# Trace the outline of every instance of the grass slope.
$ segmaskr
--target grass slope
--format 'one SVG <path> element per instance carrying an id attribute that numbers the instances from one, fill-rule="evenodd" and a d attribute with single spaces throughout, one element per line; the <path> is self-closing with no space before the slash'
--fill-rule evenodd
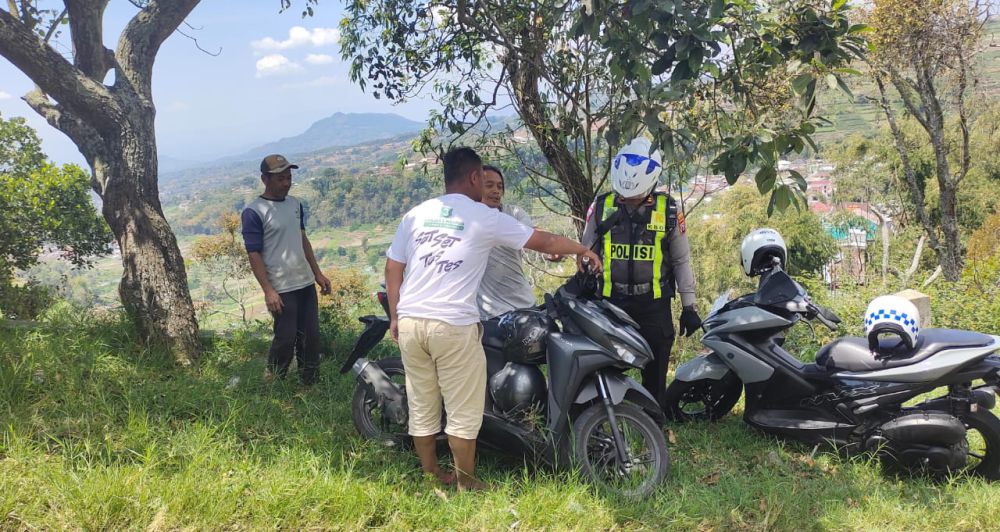
<path id="1" fill-rule="evenodd" d="M 0 529 L 355 529 L 367 527 L 394 529 L 612 529 L 869 530 L 1000 530 L 1000 488 L 975 479 L 958 478 L 942 483 L 882 475 L 877 464 L 822 454 L 810 458 L 811 449 L 778 442 L 750 431 L 736 416 L 717 423 L 673 427 L 672 474 L 656 496 L 635 503 L 600 495 L 570 473 L 539 470 L 514 458 L 486 454 L 481 461 L 481 476 L 499 488 L 488 494 L 463 494 L 437 489 L 418 475 L 413 455 L 362 441 L 353 433 L 348 408 L 353 379 L 336 374 L 336 363 L 324 363 L 320 385 L 303 391 L 294 380 L 266 387 L 260 379 L 267 342 L 261 331 L 244 331 L 212 342 L 198 371 L 176 371 L 161 353 L 137 349 L 129 328 L 115 317 L 100 319 L 66 308 L 53 312 L 43 329 L 0 331 Z"/>

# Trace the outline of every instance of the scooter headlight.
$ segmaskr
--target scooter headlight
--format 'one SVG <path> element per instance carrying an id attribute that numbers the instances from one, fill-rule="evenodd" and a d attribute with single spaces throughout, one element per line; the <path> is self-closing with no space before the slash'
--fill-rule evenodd
<path id="1" fill-rule="evenodd" d="M 616 339 L 611 338 L 610 341 L 618 357 L 624 362 L 632 366 L 639 367 L 648 361 L 647 356 L 635 350 L 626 344 Z"/>

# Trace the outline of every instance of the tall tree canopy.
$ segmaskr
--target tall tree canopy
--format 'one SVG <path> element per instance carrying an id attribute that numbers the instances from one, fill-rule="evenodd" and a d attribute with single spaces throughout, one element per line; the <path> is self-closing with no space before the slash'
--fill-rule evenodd
<path id="1" fill-rule="evenodd" d="M 708 160 L 733 183 L 747 168 L 754 168 L 761 193 L 772 192 L 772 206 L 786 207 L 806 185 L 800 175 L 778 176 L 777 158 L 806 149 L 819 119 L 814 115 L 817 80 L 846 89 L 842 78 L 851 57 L 862 52 L 864 26 L 849 24 L 846 1 L 793 0 L 751 1 L 696 0 L 472 1 L 356 0 L 348 3 L 342 28 L 342 54 L 352 63 L 351 78 L 376 96 L 398 101 L 429 92 L 443 107 L 431 117 L 431 125 L 457 136 L 479 127 L 486 115 L 512 104 L 523 125 L 538 144 L 573 214 L 580 220 L 609 168 L 609 156 L 623 141 L 645 129 L 654 137 L 674 172 L 697 160 Z"/>

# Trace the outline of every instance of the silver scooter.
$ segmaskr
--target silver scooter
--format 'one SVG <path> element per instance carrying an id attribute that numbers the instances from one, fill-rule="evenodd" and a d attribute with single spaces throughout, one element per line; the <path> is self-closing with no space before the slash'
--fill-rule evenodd
<path id="1" fill-rule="evenodd" d="M 730 300 L 727 293 L 718 299 L 703 324 L 705 334 L 701 342 L 711 351 L 677 367 L 675 379 L 665 392 L 666 416 L 677 422 L 700 419 L 715 420 L 730 412 L 745 389 L 744 422 L 767 433 L 812 444 L 828 443 L 847 453 L 870 452 L 903 469 L 945 474 L 962 470 L 992 480 L 1000 479 L 1000 420 L 991 412 L 1000 389 L 1000 337 L 963 330 L 923 328 L 912 349 L 884 337 L 873 353 L 867 338 L 842 337 L 818 350 L 815 363 L 804 364 L 782 348 L 786 331 L 802 320 L 815 320 L 835 331 L 840 320 L 833 312 L 814 303 L 803 288 L 784 271 L 778 257 L 773 258 L 774 267 L 762 275 L 757 292 Z M 921 395 L 946 387 L 947 394 L 915 404 L 908 404 Z"/>

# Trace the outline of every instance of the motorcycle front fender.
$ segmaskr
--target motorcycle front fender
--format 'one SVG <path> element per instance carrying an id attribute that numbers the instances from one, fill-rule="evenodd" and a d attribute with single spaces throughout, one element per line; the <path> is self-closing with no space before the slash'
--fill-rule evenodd
<path id="1" fill-rule="evenodd" d="M 701 380 L 722 380 L 730 370 L 730 369 L 716 353 L 712 352 L 703 356 L 698 356 L 678 366 L 675 372 L 675 380 L 686 382 L 691 382 Z"/>
<path id="2" fill-rule="evenodd" d="M 357 340 L 351 353 L 340 369 L 340 373 L 344 374 L 350 371 L 355 362 L 360 358 L 366 355 L 382 340 L 389 329 L 390 323 L 388 318 L 371 315 L 360 317 L 358 320 L 365 324 L 365 328 Z"/>
<path id="3" fill-rule="evenodd" d="M 655 422 L 661 425 L 665 424 L 665 416 L 657 400 L 640 384 L 628 376 L 612 372 L 603 373 L 606 379 L 612 404 L 617 405 L 627 400 L 642 408 Z M 599 393 L 595 379 L 591 377 L 584 381 L 574 400 L 574 404 L 587 404 L 599 398 Z"/>

